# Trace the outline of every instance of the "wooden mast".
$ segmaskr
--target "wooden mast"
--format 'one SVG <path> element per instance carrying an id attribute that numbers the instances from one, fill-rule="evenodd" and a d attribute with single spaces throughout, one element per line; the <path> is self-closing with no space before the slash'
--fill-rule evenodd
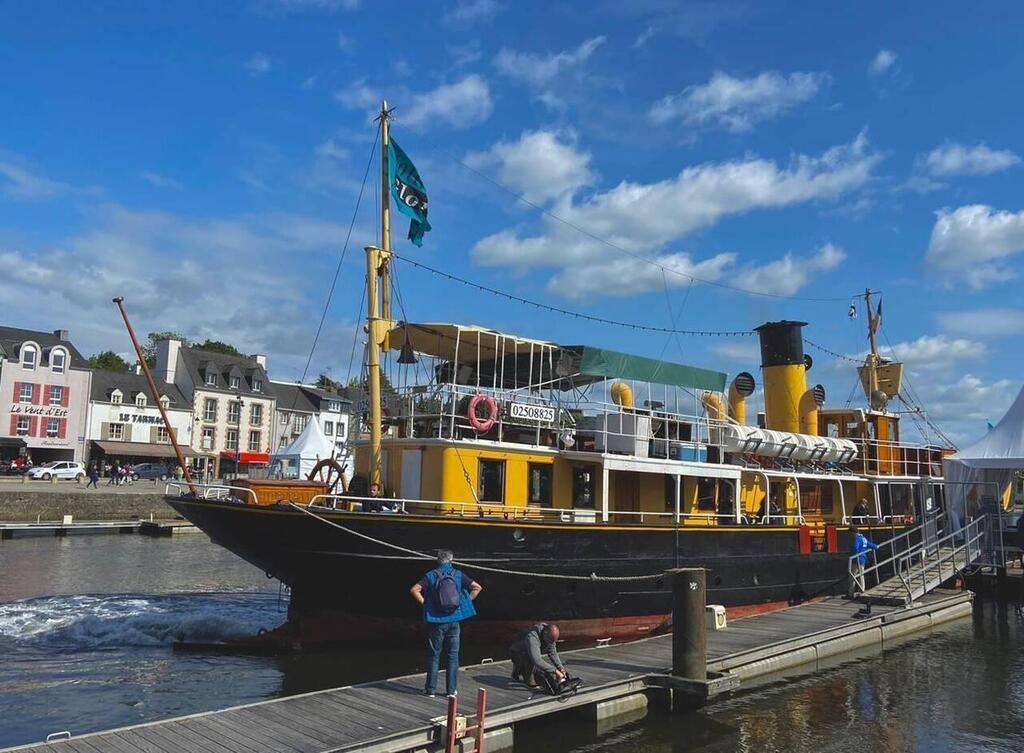
<path id="1" fill-rule="evenodd" d="M 158 408 L 179 463 L 192 496 L 196 496 L 196 489 L 183 453 L 177 441 L 176 433 L 169 420 L 168 416 L 160 399 L 160 394 L 137 337 L 127 315 L 122 295 L 112 300 L 118 306 L 149 387 L 152 398 Z"/>
<path id="2" fill-rule="evenodd" d="M 877 368 L 879 361 L 877 350 L 876 331 L 877 321 L 872 306 L 871 297 L 872 291 L 866 287 L 864 297 L 866 308 L 870 351 L 866 358 L 866 364 L 868 368 L 868 400 L 869 406 L 874 407 L 875 398 L 874 397 L 878 390 L 878 379 Z"/>
<path id="3" fill-rule="evenodd" d="M 388 349 L 388 335 L 391 325 L 391 314 L 389 262 L 391 258 L 388 153 L 389 137 L 389 111 L 386 100 L 382 102 L 380 117 L 381 139 L 381 247 L 366 246 L 367 262 L 367 309 L 368 335 L 367 360 L 369 403 L 370 443 L 371 447 L 368 479 L 370 483 L 382 484 L 382 440 L 381 379 L 380 368 L 381 352 Z"/>

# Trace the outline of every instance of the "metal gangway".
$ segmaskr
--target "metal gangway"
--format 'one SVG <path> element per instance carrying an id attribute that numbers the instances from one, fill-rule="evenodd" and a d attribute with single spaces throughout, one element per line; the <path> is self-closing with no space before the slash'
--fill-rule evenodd
<path id="1" fill-rule="evenodd" d="M 850 555 L 848 566 L 854 598 L 864 603 L 895 606 L 910 605 L 928 593 L 972 567 L 986 565 L 998 566 L 1001 555 L 1000 527 L 997 519 L 993 525 L 991 515 L 981 515 L 963 526 L 943 534 L 938 528 L 942 516 L 927 520 L 923 524 L 878 545 L 876 550 L 866 552 L 868 563 L 858 568 L 860 554 Z"/>

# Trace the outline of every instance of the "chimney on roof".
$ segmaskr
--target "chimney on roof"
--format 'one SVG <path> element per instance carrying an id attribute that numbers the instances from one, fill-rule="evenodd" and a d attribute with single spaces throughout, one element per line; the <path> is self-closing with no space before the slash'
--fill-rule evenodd
<path id="1" fill-rule="evenodd" d="M 137 376 L 142 374 L 142 369 L 141 362 L 137 361 L 136 361 L 134 365 L 134 372 Z"/>
<path id="2" fill-rule="evenodd" d="M 158 342 L 156 346 L 156 363 L 155 376 L 167 383 L 173 384 L 175 381 L 178 358 L 183 343 L 180 339 L 168 338 Z"/>
<path id="3" fill-rule="evenodd" d="M 56 329 L 53 333 L 59 340 L 64 341 L 69 341 L 69 331 L 65 329 Z"/>
<path id="4" fill-rule="evenodd" d="M 262 368 L 266 369 L 266 354 L 254 354 L 250 356 Z"/>

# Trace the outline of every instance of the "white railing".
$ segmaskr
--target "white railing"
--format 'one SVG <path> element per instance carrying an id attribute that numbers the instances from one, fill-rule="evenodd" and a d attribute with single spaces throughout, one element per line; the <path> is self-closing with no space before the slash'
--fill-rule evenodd
<path id="1" fill-rule="evenodd" d="M 233 497 L 255 505 L 259 503 L 258 497 L 252 489 L 222 484 L 206 484 L 194 483 L 190 486 L 186 481 L 170 481 L 165 484 L 165 495 L 191 496 L 194 487 L 196 498 L 215 500 L 225 500 Z"/>

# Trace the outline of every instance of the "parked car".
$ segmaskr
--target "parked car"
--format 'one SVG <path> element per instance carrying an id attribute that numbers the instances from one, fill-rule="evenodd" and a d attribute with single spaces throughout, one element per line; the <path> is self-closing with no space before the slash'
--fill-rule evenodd
<path id="1" fill-rule="evenodd" d="M 50 480 L 51 478 L 66 479 L 84 479 L 86 475 L 85 469 L 81 463 L 68 461 L 53 461 L 44 465 L 34 467 L 26 474 L 28 478 L 33 479 Z"/>
<path id="2" fill-rule="evenodd" d="M 142 463 L 133 466 L 133 477 L 136 479 L 157 479 L 164 481 L 171 477 L 171 469 L 166 465 L 159 463 Z"/>

